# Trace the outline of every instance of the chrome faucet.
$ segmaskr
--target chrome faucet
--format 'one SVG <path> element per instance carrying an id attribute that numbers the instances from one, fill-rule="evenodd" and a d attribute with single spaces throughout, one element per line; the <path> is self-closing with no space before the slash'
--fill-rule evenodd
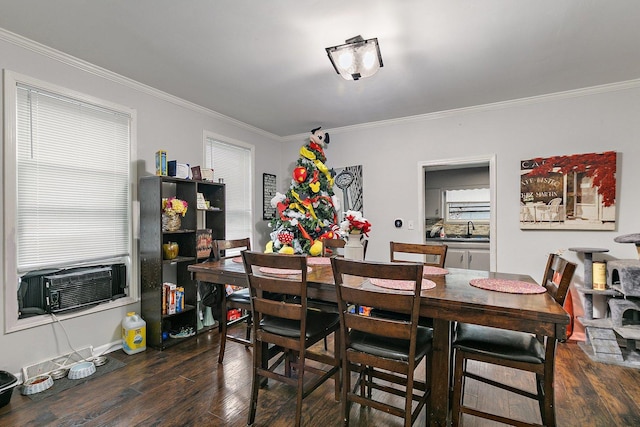
<path id="1" fill-rule="evenodd" d="M 471 230 L 475 231 L 475 227 L 472 221 L 468 221 L 467 226 L 467 232 L 466 237 L 471 237 L 472 233 L 471 234 Z"/>

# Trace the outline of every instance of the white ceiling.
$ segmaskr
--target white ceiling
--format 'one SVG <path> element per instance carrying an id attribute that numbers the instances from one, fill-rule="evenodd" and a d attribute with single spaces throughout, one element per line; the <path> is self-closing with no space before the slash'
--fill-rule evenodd
<path id="1" fill-rule="evenodd" d="M 0 0 L 0 27 L 145 84 L 279 136 L 299 134 L 321 124 L 326 129 L 529 97 L 640 78 L 640 0 L 322 0 L 107 0 Z M 324 50 L 356 35 L 379 39 L 384 65 L 374 77 L 348 82 L 335 73 Z"/>

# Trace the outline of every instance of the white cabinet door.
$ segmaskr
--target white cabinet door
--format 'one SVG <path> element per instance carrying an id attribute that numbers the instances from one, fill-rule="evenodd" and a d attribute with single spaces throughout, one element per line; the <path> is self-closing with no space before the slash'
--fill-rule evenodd
<path id="1" fill-rule="evenodd" d="M 425 218 L 442 218 L 441 205 L 441 199 L 442 189 L 425 189 Z"/>
<path id="2" fill-rule="evenodd" d="M 455 249 L 449 248 L 447 252 L 446 258 L 445 267 L 451 268 L 455 268 L 468 269 L 468 251 L 461 249 Z"/>
<path id="3" fill-rule="evenodd" d="M 469 249 L 468 252 L 468 268 L 472 270 L 481 270 L 486 271 L 490 270 L 490 252 L 486 250 L 477 250 Z"/>

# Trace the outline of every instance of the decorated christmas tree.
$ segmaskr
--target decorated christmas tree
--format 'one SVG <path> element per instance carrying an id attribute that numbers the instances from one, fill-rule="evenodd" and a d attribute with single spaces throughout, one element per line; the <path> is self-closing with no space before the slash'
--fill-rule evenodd
<path id="1" fill-rule="evenodd" d="M 312 130 L 309 143 L 301 147 L 289 190 L 285 194 L 277 193 L 271 201 L 272 206 L 276 209 L 276 217 L 269 222 L 272 229 L 266 248 L 266 252 L 277 252 L 287 254 L 309 254 L 313 256 L 321 255 L 323 238 L 337 238 L 339 202 L 333 191 L 334 180 L 332 171 L 325 165 L 326 159 L 324 148 L 329 142 L 329 135 L 318 128 Z"/>

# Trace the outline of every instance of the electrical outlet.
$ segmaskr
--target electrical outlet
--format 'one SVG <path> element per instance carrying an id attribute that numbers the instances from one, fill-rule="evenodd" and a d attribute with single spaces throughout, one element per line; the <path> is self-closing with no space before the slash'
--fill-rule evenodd
<path id="1" fill-rule="evenodd" d="M 410 220 L 407 222 L 407 226 L 408 230 L 414 230 L 414 221 Z"/>

